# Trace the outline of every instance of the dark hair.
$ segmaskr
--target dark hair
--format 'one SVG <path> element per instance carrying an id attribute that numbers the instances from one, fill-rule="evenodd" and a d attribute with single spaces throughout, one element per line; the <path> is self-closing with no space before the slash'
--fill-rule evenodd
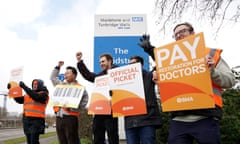
<path id="1" fill-rule="evenodd" d="M 106 57 L 107 60 L 112 62 L 110 63 L 113 64 L 113 59 L 111 55 L 112 54 L 106 53 L 103 54 L 99 56 L 101 57 L 99 58 Z"/>
<path id="2" fill-rule="evenodd" d="M 186 22 L 178 24 L 174 27 L 173 32 L 175 32 L 176 28 L 182 25 L 184 25 L 188 27 L 190 32 L 194 32 L 194 29 L 192 25 L 188 22 Z"/>
<path id="3" fill-rule="evenodd" d="M 130 60 L 135 59 L 137 63 L 138 62 L 140 62 L 143 66 L 144 64 L 144 59 L 142 57 L 138 56 L 134 56 L 130 57 Z"/>
<path id="4" fill-rule="evenodd" d="M 67 70 L 71 70 L 73 74 L 75 74 L 77 77 L 77 72 L 76 68 L 71 66 L 67 66 L 66 68 Z"/>

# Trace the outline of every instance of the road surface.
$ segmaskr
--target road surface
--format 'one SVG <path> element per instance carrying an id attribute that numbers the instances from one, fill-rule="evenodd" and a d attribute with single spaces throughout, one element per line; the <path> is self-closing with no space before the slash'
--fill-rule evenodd
<path id="1" fill-rule="evenodd" d="M 22 127 L 21 129 L 0 129 L 0 143 L 3 141 L 10 139 L 18 138 L 23 137 L 25 136 L 23 132 L 23 131 Z M 51 132 L 55 131 L 55 128 L 51 128 L 49 127 L 48 129 L 47 127 L 45 132 L 48 133 L 46 132 Z"/>
<path id="2" fill-rule="evenodd" d="M 4 141 L 7 140 L 17 138 L 23 137 L 25 136 L 23 132 L 23 129 L 0 129 L 0 144 Z M 49 138 L 44 138 L 40 139 L 40 143 L 43 144 L 47 144 L 49 143 L 57 140 L 57 134 L 56 136 L 48 137 Z M 55 131 L 55 128 L 48 127 L 50 128 L 47 128 L 45 132 L 48 133 L 46 132 L 51 132 Z M 123 139 L 122 141 L 121 139 L 120 144 L 126 144 L 126 143 Z M 27 144 L 25 143 L 20 143 L 23 144 Z"/>

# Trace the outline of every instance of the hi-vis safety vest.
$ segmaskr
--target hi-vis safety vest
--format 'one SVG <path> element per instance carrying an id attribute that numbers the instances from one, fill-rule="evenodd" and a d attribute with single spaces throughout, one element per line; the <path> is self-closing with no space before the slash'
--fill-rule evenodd
<path id="1" fill-rule="evenodd" d="M 49 98 L 47 100 L 45 104 L 35 101 L 28 95 L 24 96 L 24 106 L 23 104 L 24 109 L 23 114 L 28 117 L 32 117 L 45 118 L 45 112 L 46 108 Z"/>
<path id="2" fill-rule="evenodd" d="M 212 81 L 213 93 L 214 93 L 213 96 L 215 104 L 221 108 L 222 108 L 223 104 L 222 99 L 222 88 Z M 212 58 L 213 56 L 213 58 L 215 62 L 215 68 L 218 63 L 220 59 L 220 56 L 222 51 L 223 50 L 219 49 L 206 48 L 207 55 L 208 53 Z"/>
<path id="3" fill-rule="evenodd" d="M 68 108 L 61 107 L 57 106 L 53 106 L 53 109 L 55 113 L 59 112 L 60 110 L 61 109 L 69 115 L 78 117 L 80 113 L 81 112 L 73 111 L 72 111 Z M 79 85 L 76 81 L 74 84 L 75 85 Z M 65 84 L 64 82 L 63 84 Z"/>
<path id="4" fill-rule="evenodd" d="M 69 115 L 78 117 L 80 113 L 79 112 L 75 112 L 71 111 L 70 110 L 69 108 L 65 108 L 61 107 L 61 109 L 62 109 Z M 54 106 L 53 108 L 55 113 L 59 111 L 60 109 L 60 107 L 58 106 Z"/>

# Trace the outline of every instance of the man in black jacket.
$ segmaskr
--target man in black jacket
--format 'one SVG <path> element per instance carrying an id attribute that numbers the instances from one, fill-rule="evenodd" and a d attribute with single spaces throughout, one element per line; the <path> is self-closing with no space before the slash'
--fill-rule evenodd
<path id="1" fill-rule="evenodd" d="M 142 71 L 144 88 L 145 98 L 147 109 L 147 114 L 128 116 L 125 117 L 125 128 L 126 134 L 127 144 L 134 144 L 138 143 L 147 144 L 155 144 L 156 142 L 156 129 L 161 127 L 161 118 L 159 109 L 159 105 L 158 105 L 156 96 L 155 91 L 155 84 L 154 80 L 156 79 L 154 73 L 150 72 L 147 71 L 143 69 Z M 140 62 L 142 66 L 144 65 L 144 61 L 142 57 L 138 56 L 134 56 L 130 58 L 130 60 L 129 64 Z"/>
<path id="2" fill-rule="evenodd" d="M 118 118 L 113 118 L 112 115 L 95 115 L 93 121 L 93 126 L 94 140 L 94 144 L 104 144 L 105 142 L 105 131 L 107 131 L 108 139 L 109 144 L 119 144 L 118 125 Z M 89 70 L 84 63 L 82 59 L 82 54 L 83 53 L 79 52 L 76 54 L 77 62 L 78 60 L 77 67 L 82 76 L 87 80 L 91 82 L 95 82 L 94 81 L 97 76 L 99 76 L 107 74 L 107 70 L 113 68 L 113 59 L 111 55 L 109 54 L 102 54 L 100 57 L 100 65 L 102 70 L 101 72 L 97 74 L 89 71 Z"/>

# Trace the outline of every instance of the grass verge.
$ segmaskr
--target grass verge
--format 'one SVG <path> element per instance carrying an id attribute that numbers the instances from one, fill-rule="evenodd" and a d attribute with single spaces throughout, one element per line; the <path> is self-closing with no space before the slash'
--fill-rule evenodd
<path id="1" fill-rule="evenodd" d="M 92 144 L 92 141 L 87 139 L 82 138 L 81 140 L 81 144 Z M 55 141 L 48 144 L 59 144 L 57 140 Z"/>
<path id="2" fill-rule="evenodd" d="M 3 141 L 3 144 L 16 144 L 25 142 L 26 140 L 25 136 L 23 137 L 12 139 L 7 140 Z M 40 139 L 43 138 L 52 137 L 50 136 L 55 136 L 56 134 L 56 132 L 48 132 L 50 133 L 46 133 L 42 135 L 40 135 Z"/>
<path id="3" fill-rule="evenodd" d="M 12 139 L 7 140 L 3 141 L 3 144 L 17 144 L 26 142 L 26 140 L 25 136 L 23 137 Z M 43 138 L 52 137 L 50 136 L 55 136 L 56 134 L 56 132 L 50 132 L 48 133 L 43 134 L 45 135 L 40 135 L 40 139 Z M 88 139 L 84 138 L 81 138 L 81 144 L 92 144 L 92 141 Z M 59 144 L 58 141 L 58 140 L 55 141 L 48 144 Z"/>

